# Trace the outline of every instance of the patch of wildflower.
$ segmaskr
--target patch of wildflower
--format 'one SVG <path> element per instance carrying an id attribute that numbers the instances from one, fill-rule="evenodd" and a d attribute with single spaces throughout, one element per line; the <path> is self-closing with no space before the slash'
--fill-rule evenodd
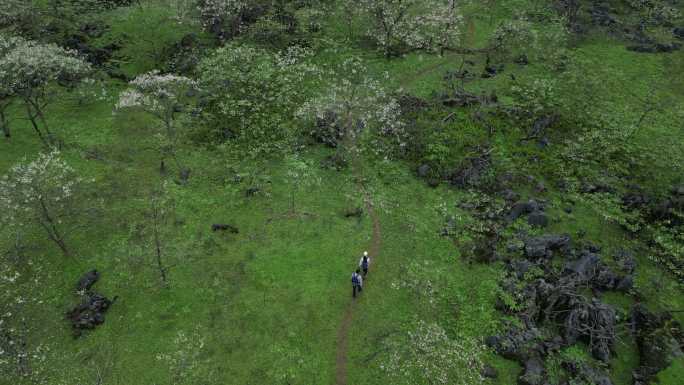
<path id="1" fill-rule="evenodd" d="M 437 324 L 420 320 L 414 323 L 410 329 L 394 336 L 386 342 L 388 352 L 380 367 L 391 379 L 393 384 L 466 385 L 480 384 L 485 382 L 481 374 L 483 367 L 483 360 L 486 350 L 482 345 L 472 338 L 461 336 L 450 338 L 444 329 Z"/>

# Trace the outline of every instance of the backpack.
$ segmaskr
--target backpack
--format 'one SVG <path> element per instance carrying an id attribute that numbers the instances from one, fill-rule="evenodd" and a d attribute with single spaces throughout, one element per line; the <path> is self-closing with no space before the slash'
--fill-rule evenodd
<path id="1" fill-rule="evenodd" d="M 362 266 L 364 269 L 368 269 L 369 264 L 368 262 L 368 258 L 364 256 L 364 257 L 362 261 Z"/>
<path id="2" fill-rule="evenodd" d="M 356 273 L 353 273 L 352 277 L 352 281 L 353 285 L 357 286 L 359 285 L 359 281 L 358 276 Z"/>

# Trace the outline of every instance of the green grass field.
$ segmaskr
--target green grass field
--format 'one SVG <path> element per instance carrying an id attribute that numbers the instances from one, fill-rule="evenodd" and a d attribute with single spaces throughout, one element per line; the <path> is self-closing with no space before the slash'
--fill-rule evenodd
<path id="1" fill-rule="evenodd" d="M 504 316 L 494 309 L 503 263 L 483 264 L 470 261 L 452 240 L 439 234 L 444 222 L 441 207 L 469 216 L 456 206 L 469 198 L 468 193 L 443 185 L 433 190 L 415 176 L 413 165 L 367 157 L 360 160 L 362 167 L 337 171 L 316 167 L 321 182 L 295 193 L 295 211 L 290 210 L 292 188 L 285 164 L 278 159 L 239 160 L 220 149 L 184 143 L 178 154 L 192 171 L 188 184 L 175 184 L 173 174 L 161 177 L 149 127 L 153 122 L 141 114 L 112 113 L 124 82 L 106 80 L 107 98 L 79 103 L 73 94 L 64 94 L 47 112 L 49 123 L 64 141 L 62 152 L 67 162 L 89 181 L 77 227 L 66 238 L 74 255 L 64 258 L 36 227 L 25 233 L 26 251 L 46 279 L 34 285 L 32 294 L 44 305 L 29 317 L 42 331 L 30 336 L 29 343 L 46 342 L 51 348 L 44 365 L 50 384 L 332 384 L 336 382 L 338 334 L 346 310 L 351 309 L 352 319 L 347 342 L 347 383 L 364 385 L 393 383 L 381 369 L 386 341 L 417 318 L 441 324 L 452 338 L 473 337 L 480 340 L 500 330 Z M 604 36 L 592 36 L 573 48 L 606 70 L 600 96 L 625 125 L 639 118 L 639 99 L 649 98 L 650 81 L 667 81 L 671 57 L 630 52 Z M 131 77 L 153 69 L 160 49 L 199 29 L 169 25 L 163 5 L 143 1 L 146 6 L 110 10 L 106 20 L 113 26 L 101 39 L 124 39 L 121 70 Z M 391 73 L 388 88 L 426 97 L 440 90 L 444 73 L 461 65 L 462 55 L 415 53 L 388 60 L 367 47 L 337 43 L 345 48 L 313 58 L 330 66 L 353 54 L 363 56 L 374 73 Z M 650 180 L 654 187 L 680 178 L 684 156 L 680 103 L 675 103 L 650 116 L 638 135 L 640 145 L 657 159 Z M 95 267 L 103 274 L 95 289 L 116 300 L 101 327 L 76 340 L 62 314 L 78 300 L 73 288 L 80 274 Z M 580 200 L 571 215 L 558 210 L 549 231 L 575 234 L 582 229 L 608 253 L 629 244 L 639 251 L 640 244 L 589 204 Z M 636 283 L 652 309 L 684 310 L 681 284 L 641 253 Z M 363 183 L 380 225 L 380 251 L 374 260 L 364 293 L 352 303 L 349 277 L 363 251 L 373 246 L 373 220 L 366 209 L 360 218 L 345 218 L 347 209 L 365 207 Z M 154 248 L 147 235 L 152 194 L 164 184 L 172 200 L 171 213 L 161 233 L 164 262 L 168 268 L 168 285 L 163 285 L 156 265 Z M 0 175 L 23 158 L 34 158 L 42 147 L 25 120 L 13 120 L 13 138 L 0 140 Z M 512 74 L 521 82 L 550 75 L 542 67 L 508 64 L 504 73 L 492 79 L 476 79 L 467 86 L 474 91 L 508 88 Z M 631 371 L 639 359 L 634 341 L 626 335 L 617 346 L 618 356 L 611 361 L 611 375 L 615 385 L 631 385 Z M 415 266 L 431 273 L 442 300 L 431 305 L 418 289 L 398 287 Z M 480 14 L 469 15 L 467 43 L 473 48 L 483 47 L 497 20 L 507 13 L 503 7 L 492 22 Z M 496 154 L 538 153 L 517 143 L 518 133 L 501 130 L 492 139 Z M 520 365 L 490 353 L 486 361 L 500 372 L 492 384 L 515 384 Z M 684 373 L 682 360 L 660 375 L 662 385 L 678 385 Z M 313 145 L 304 152 L 305 161 L 318 165 L 333 150 Z M 635 300 L 623 294 L 610 294 L 603 299 L 625 311 Z M 552 188 L 542 196 L 556 207 L 562 207 L 568 196 Z M 345 27 L 333 25 L 320 43 L 324 48 L 327 39 L 341 39 Z M 211 230 L 214 223 L 227 223 L 239 227 L 239 234 Z M 249 198 L 245 193 L 257 179 L 263 191 Z M 584 346 L 568 352 L 593 362 Z M 4 377 L 0 384 L 29 384 L 24 379 Z M 477 69 L 485 63 L 482 56 L 470 55 Z M 681 103 L 681 89 L 666 92 Z M 530 166 L 541 180 L 545 166 Z M 9 112 L 18 118 L 21 112 L 16 106 Z M 684 312 L 674 316 L 684 324 Z"/>

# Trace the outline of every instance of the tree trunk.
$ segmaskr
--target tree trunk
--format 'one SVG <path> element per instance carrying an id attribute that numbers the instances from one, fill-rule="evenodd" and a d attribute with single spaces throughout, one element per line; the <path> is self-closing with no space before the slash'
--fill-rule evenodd
<path id="1" fill-rule="evenodd" d="M 164 286 L 168 286 L 167 277 L 167 270 L 163 263 L 163 257 L 161 241 L 159 234 L 160 216 L 160 210 L 158 206 L 158 202 L 153 200 L 152 206 L 153 224 L 153 234 L 155 246 L 156 256 L 156 260 L 157 268 L 159 272 L 162 283 Z"/>
<path id="2" fill-rule="evenodd" d="M 8 119 L 5 111 L 3 110 L 8 106 L 0 106 L 0 128 L 4 134 L 5 138 L 9 139 L 11 136 L 10 128 Z"/>
<path id="3" fill-rule="evenodd" d="M 42 214 L 42 219 L 45 221 L 40 221 L 41 226 L 44 228 L 48 236 L 60 249 L 65 257 L 69 257 L 70 253 L 67 247 L 62 234 L 58 229 L 54 221 L 47 210 L 46 206 L 45 206 L 41 200 Z"/>
<path id="4" fill-rule="evenodd" d="M 50 130 L 41 108 L 38 103 L 35 103 L 34 106 L 35 111 L 43 126 L 44 131 L 47 136 L 48 140 L 51 144 L 54 142 L 54 138 L 52 133 Z"/>
<path id="5" fill-rule="evenodd" d="M 154 236 L 155 240 L 156 254 L 157 269 L 158 268 L 163 285 L 167 287 L 167 278 L 166 269 L 163 264 L 161 247 L 161 243 L 159 237 L 158 232 L 155 224 Z"/>
<path id="6" fill-rule="evenodd" d="M 31 110 L 31 108 L 29 104 L 26 105 L 27 112 L 27 116 L 32 126 L 39 137 L 41 141 L 45 146 L 46 147 L 50 147 L 50 144 L 43 134 L 36 120 L 36 117 Z"/>

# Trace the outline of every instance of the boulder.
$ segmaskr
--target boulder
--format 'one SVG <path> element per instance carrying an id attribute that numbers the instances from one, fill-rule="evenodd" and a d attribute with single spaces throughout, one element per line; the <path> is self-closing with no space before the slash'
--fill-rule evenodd
<path id="1" fill-rule="evenodd" d="M 100 277 L 100 273 L 95 269 L 93 269 L 82 276 L 79 280 L 77 284 L 76 291 L 86 291 L 90 290 L 93 285 L 98 281 Z"/>
<path id="2" fill-rule="evenodd" d="M 546 373 L 543 361 L 540 357 L 535 356 L 528 359 L 524 362 L 524 371 L 522 375 L 518 378 L 518 384 L 523 385 L 541 385 L 545 383 L 546 377 Z"/>
<path id="3" fill-rule="evenodd" d="M 516 201 L 521 197 L 514 191 L 509 189 L 505 189 L 501 194 L 504 200 L 508 202 L 512 202 Z"/>
<path id="4" fill-rule="evenodd" d="M 429 176 L 430 174 L 431 168 L 430 166 L 426 164 L 422 164 L 422 165 L 418 167 L 417 171 L 417 175 L 421 178 L 425 178 Z"/>
<path id="5" fill-rule="evenodd" d="M 498 378 L 498 374 L 497 370 L 493 367 L 489 365 L 485 364 L 483 368 L 481 374 L 484 378 L 494 379 Z"/>
<path id="6" fill-rule="evenodd" d="M 593 183 L 585 181 L 581 184 L 580 191 L 585 194 L 604 193 L 610 193 L 614 191 L 612 187 L 602 182 Z"/>
<path id="7" fill-rule="evenodd" d="M 590 12 L 592 23 L 599 26 L 610 26 L 616 24 L 617 22 L 616 18 L 611 14 L 611 10 L 607 4 L 595 2 L 589 12 Z"/>
<path id="8" fill-rule="evenodd" d="M 66 313 L 66 316 L 72 325 L 75 336 L 81 336 L 82 330 L 89 329 L 93 329 L 105 321 L 104 314 L 110 307 L 114 301 L 110 300 L 106 297 L 96 293 L 91 293 L 89 292 L 82 298 L 81 303 Z"/>
<path id="9" fill-rule="evenodd" d="M 622 198 L 622 205 L 629 209 L 638 209 L 646 207 L 650 204 L 651 200 L 646 194 L 642 192 L 637 190 L 638 191 L 632 191 L 626 194 Z"/>
<path id="10" fill-rule="evenodd" d="M 532 325 L 526 325 L 522 327 L 511 326 L 505 333 L 487 338 L 486 343 L 489 347 L 493 348 L 496 352 L 505 358 L 517 361 L 522 363 L 530 357 L 537 354 L 538 350 L 538 343 L 541 337 L 541 333 Z"/>
<path id="11" fill-rule="evenodd" d="M 551 258 L 553 251 L 559 251 L 564 254 L 568 254 L 570 251 L 570 244 L 571 240 L 568 235 L 545 235 L 537 237 L 529 238 L 524 241 L 525 245 L 525 254 L 529 257 L 534 259 L 545 258 Z"/>
<path id="12" fill-rule="evenodd" d="M 213 224 L 212 227 L 212 231 L 216 232 L 217 231 L 227 231 L 234 234 L 238 234 L 240 230 L 236 227 L 229 224 Z"/>
<path id="13" fill-rule="evenodd" d="M 519 241 L 512 241 L 506 244 L 506 251 L 509 253 L 517 253 L 523 250 L 525 244 Z"/>
<path id="14" fill-rule="evenodd" d="M 613 385 L 609 375 L 604 369 L 597 368 L 582 362 L 568 361 L 561 362 L 561 367 L 570 375 L 572 379 L 576 379 L 582 381 L 587 384 L 596 385 Z"/>
<path id="15" fill-rule="evenodd" d="M 566 263 L 564 270 L 564 274 L 572 274 L 577 276 L 582 282 L 587 282 L 593 278 L 597 270 L 600 263 L 600 257 L 593 253 L 587 252 L 583 252 L 577 260 Z"/>
<path id="16" fill-rule="evenodd" d="M 252 197 L 260 193 L 261 192 L 261 188 L 257 186 L 252 186 L 254 187 L 250 187 L 245 190 L 245 196 L 248 197 Z"/>
<path id="17" fill-rule="evenodd" d="M 596 270 L 595 275 L 591 281 L 592 286 L 597 289 L 602 290 L 615 290 L 622 280 L 622 278 L 616 274 L 609 268 L 605 265 L 601 263 Z"/>
<path id="18" fill-rule="evenodd" d="M 658 314 L 648 311 L 644 305 L 638 304 L 631 309 L 630 320 L 635 334 L 640 357 L 640 366 L 635 372 L 634 377 L 645 384 L 650 383 L 655 376 L 662 370 L 666 368 L 676 359 L 683 356 L 682 347 L 684 343 L 684 334 L 680 324 L 672 318 L 671 314 L 666 312 Z"/>
<path id="19" fill-rule="evenodd" d="M 633 276 L 629 275 L 628 275 L 619 279 L 619 280 L 615 286 L 615 290 L 626 292 L 631 291 L 634 286 L 634 280 Z"/>
<path id="20" fill-rule="evenodd" d="M 530 226 L 543 227 L 547 227 L 549 223 L 549 220 L 547 214 L 542 211 L 538 210 L 533 212 L 528 216 L 528 223 Z"/>
<path id="21" fill-rule="evenodd" d="M 627 50 L 635 52 L 644 53 L 668 53 L 676 51 L 681 48 L 681 44 L 673 42 L 671 43 L 662 43 L 646 44 L 642 44 L 627 46 Z"/>
<path id="22" fill-rule="evenodd" d="M 684 27 L 677 27 L 672 30 L 674 37 L 678 38 L 679 39 L 683 39 L 684 41 Z"/>
<path id="23" fill-rule="evenodd" d="M 521 201 L 514 204 L 511 208 L 509 212 L 506 216 L 506 220 L 510 223 L 516 220 L 522 216 L 529 214 L 534 212 L 543 210 L 543 207 L 540 203 L 533 199 L 531 199 L 525 202 Z"/>
<path id="24" fill-rule="evenodd" d="M 484 181 L 488 170 L 490 166 L 490 156 L 489 152 L 486 152 L 482 155 L 465 159 L 458 168 L 457 168 L 450 174 L 449 179 L 451 185 L 461 188 L 476 187 L 480 187 Z"/>

